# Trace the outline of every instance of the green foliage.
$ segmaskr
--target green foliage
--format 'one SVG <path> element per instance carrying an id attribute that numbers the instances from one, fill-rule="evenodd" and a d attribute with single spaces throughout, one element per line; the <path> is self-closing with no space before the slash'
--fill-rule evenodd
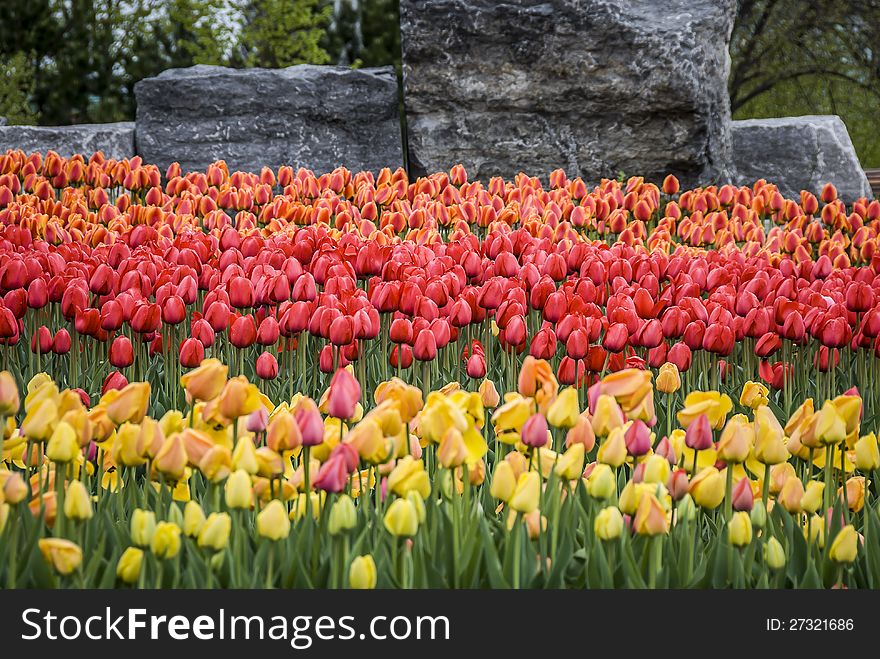
<path id="1" fill-rule="evenodd" d="M 323 4 L 318 0 L 251 0 L 245 10 L 245 22 L 241 33 L 240 60 L 243 65 L 271 68 L 280 68 L 303 63 L 324 64 L 329 62 L 329 56 L 320 44 L 329 21 L 332 8 Z"/>
<path id="2" fill-rule="evenodd" d="M 29 99 L 33 93 L 34 87 L 34 68 L 28 56 L 23 53 L 18 53 L 0 58 L 0 117 L 5 117 L 10 124 L 24 124 L 33 123 L 37 116 L 30 104 Z"/>
<path id="3" fill-rule="evenodd" d="M 811 114 L 838 114 L 845 122 L 864 167 L 880 166 L 880 137 L 875 128 L 874 109 L 880 101 L 880 55 L 875 47 L 876 27 L 880 21 L 880 0 L 740 0 L 731 43 L 732 68 L 729 83 L 734 118 L 766 117 Z"/>
<path id="4" fill-rule="evenodd" d="M 324 45 L 334 63 L 342 65 L 365 66 L 381 66 L 391 64 L 400 69 L 400 59 L 399 0 L 340 0 L 327 32 Z M 336 6 L 333 0 L 326 0 L 329 6 Z"/>

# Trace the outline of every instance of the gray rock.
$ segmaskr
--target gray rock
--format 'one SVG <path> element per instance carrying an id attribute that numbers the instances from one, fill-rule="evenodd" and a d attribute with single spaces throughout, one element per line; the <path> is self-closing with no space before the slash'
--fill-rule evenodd
<path id="1" fill-rule="evenodd" d="M 102 151 L 105 157 L 118 160 L 134 157 L 134 122 L 119 122 L 103 124 L 87 124 L 64 126 L 44 126 L 6 125 L 0 126 L 0 154 L 9 149 L 20 149 L 27 153 L 39 152 L 44 154 L 51 149 L 63 157 L 69 157 L 75 154 L 80 154 L 87 158 L 95 152 Z"/>
<path id="2" fill-rule="evenodd" d="M 0 117 L 0 126 L 6 126 L 8 122 L 7 118 L 5 117 Z"/>
<path id="3" fill-rule="evenodd" d="M 512 176 L 521 171 L 542 176 L 559 167 L 593 181 L 623 172 L 657 179 L 674 172 L 687 183 L 708 183 L 726 174 L 730 158 L 728 75 L 730 63 L 727 47 L 735 13 L 735 0 L 401 0 L 403 71 L 410 168 L 416 173 L 445 169 L 461 161 L 472 176 L 483 179 L 495 175 Z"/>
<path id="4" fill-rule="evenodd" d="M 278 70 L 258 69 L 238 69 L 200 65 L 184 69 L 172 69 L 136 84 L 137 118 L 137 149 L 147 162 L 158 164 L 162 170 L 176 160 L 185 171 L 202 170 L 217 159 L 224 159 L 231 170 L 259 171 L 262 166 L 276 168 L 282 165 L 303 166 L 322 174 L 341 165 L 355 171 L 399 167 L 403 163 L 397 80 L 392 67 L 357 69 L 343 67 L 300 65 Z"/>
<path id="5" fill-rule="evenodd" d="M 818 194 L 824 184 L 830 182 L 834 184 L 841 198 L 850 202 L 859 197 L 871 197 L 871 190 L 866 176 L 860 164 L 845 125 L 836 114 L 732 121 L 732 140 L 737 184 L 750 185 L 762 178 L 776 184 L 784 196 L 797 197 L 802 189 Z"/>

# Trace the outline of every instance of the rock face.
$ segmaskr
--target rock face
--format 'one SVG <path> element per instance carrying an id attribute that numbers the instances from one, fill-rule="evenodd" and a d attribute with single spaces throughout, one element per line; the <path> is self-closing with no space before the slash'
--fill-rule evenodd
<path id="1" fill-rule="evenodd" d="M 343 165 L 354 171 L 401 167 L 403 161 L 396 76 L 392 67 L 356 70 L 343 67 L 300 65 L 278 70 L 258 69 L 239 70 L 201 65 L 183 69 L 172 69 L 135 84 L 137 107 L 137 149 L 147 162 L 158 164 L 162 170 L 176 160 L 185 170 L 202 170 L 215 161 L 223 158 L 231 170 L 259 171 L 262 166 L 276 168 L 282 165 L 305 166 L 321 174 Z"/>
<path id="2" fill-rule="evenodd" d="M 726 174 L 730 158 L 728 75 L 730 62 L 727 48 L 735 14 L 735 0 L 412 0 L 400 0 L 405 101 L 411 170 L 415 173 L 446 169 L 460 161 L 478 179 L 500 174 L 509 177 L 521 171 L 542 176 L 559 167 L 592 181 L 624 172 L 656 179 L 673 172 L 688 183 L 706 183 Z"/>
<path id="3" fill-rule="evenodd" d="M 797 197 L 802 189 L 818 194 L 826 182 L 835 184 L 841 198 L 850 202 L 862 196 L 871 197 L 871 190 L 843 121 L 837 115 L 826 115 L 743 120 L 732 122 L 732 140 L 737 184 L 750 185 L 762 178 L 776 184 L 784 196 Z"/>
<path id="4" fill-rule="evenodd" d="M 8 122 L 6 117 L 0 117 L 0 126 L 6 126 Z"/>
<path id="5" fill-rule="evenodd" d="M 87 158 L 96 151 L 102 151 L 106 157 L 118 160 L 134 157 L 134 122 L 120 122 L 103 124 L 87 124 L 52 127 L 46 126 L 0 125 L 0 154 L 9 149 L 20 149 L 26 153 L 54 151 L 64 158 L 78 153 Z"/>

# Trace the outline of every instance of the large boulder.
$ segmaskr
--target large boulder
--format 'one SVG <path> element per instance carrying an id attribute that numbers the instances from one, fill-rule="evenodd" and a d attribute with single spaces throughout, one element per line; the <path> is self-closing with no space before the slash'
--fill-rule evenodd
<path id="1" fill-rule="evenodd" d="M 871 191 L 867 178 L 860 164 L 845 125 L 837 115 L 808 116 L 745 120 L 732 122 L 732 140 L 737 184 L 750 185 L 759 179 L 766 179 L 778 186 L 784 196 L 797 197 L 802 189 L 818 193 L 827 182 L 834 183 L 842 200 L 851 201 L 862 196 L 871 197 Z"/>
<path id="2" fill-rule="evenodd" d="M 356 172 L 403 165 L 397 79 L 392 67 L 360 69 L 326 66 L 300 65 L 282 69 L 236 69 L 201 65 L 183 69 L 172 69 L 135 84 L 137 108 L 137 149 L 144 159 L 164 169 L 175 160 L 186 170 L 202 170 L 215 161 L 223 158 L 231 170 L 258 171 L 264 166 L 276 168 L 282 165 L 303 166 L 322 174 L 342 165 Z"/>
<path id="3" fill-rule="evenodd" d="M 44 126 L 0 125 L 0 154 L 10 149 L 23 151 L 27 153 L 39 152 L 44 154 L 51 149 L 63 157 L 70 157 L 78 153 L 87 158 L 95 152 L 102 151 L 107 158 L 119 160 L 134 157 L 134 122 L 120 122 L 103 124 L 86 124 L 66 126 Z"/>
<path id="4" fill-rule="evenodd" d="M 657 179 L 674 172 L 687 183 L 708 183 L 726 176 L 730 158 L 728 75 L 730 62 L 727 49 L 735 13 L 736 0 L 404 0 L 400 0 L 404 87 L 410 168 L 417 174 L 447 168 L 461 161 L 472 175 L 483 179 L 495 175 L 510 177 L 521 171 L 541 176 L 559 167 L 592 181 L 624 172 Z"/>

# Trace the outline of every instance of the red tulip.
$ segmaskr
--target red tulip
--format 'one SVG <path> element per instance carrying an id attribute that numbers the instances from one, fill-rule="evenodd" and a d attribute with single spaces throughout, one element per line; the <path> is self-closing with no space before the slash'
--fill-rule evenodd
<path id="1" fill-rule="evenodd" d="M 629 332 L 626 325 L 622 323 L 613 323 L 608 329 L 603 340 L 603 347 L 610 352 L 620 352 L 626 346 L 629 339 Z"/>
<path id="2" fill-rule="evenodd" d="M 241 349 L 249 347 L 255 343 L 257 335 L 257 329 L 253 318 L 250 314 L 237 317 L 230 329 L 229 336 L 230 342 L 237 348 Z"/>
<path id="3" fill-rule="evenodd" d="M 467 359 L 466 370 L 468 376 L 474 379 L 481 379 L 485 377 L 487 371 L 485 359 L 481 354 L 474 353 Z"/>
<path id="4" fill-rule="evenodd" d="M 111 371 L 104 379 L 101 391 L 102 395 L 111 390 L 120 390 L 128 386 L 128 382 L 124 375 L 118 371 Z"/>
<path id="5" fill-rule="evenodd" d="M 133 347 L 130 340 L 125 336 L 117 336 L 110 345 L 109 354 L 109 360 L 112 365 L 117 368 L 125 368 L 129 366 L 133 363 L 134 359 Z"/>
<path id="6" fill-rule="evenodd" d="M 52 346 L 52 350 L 55 354 L 62 355 L 67 354 L 71 348 L 71 338 L 69 332 L 65 329 L 61 327 L 56 333 L 53 339 Z"/>
<path id="7" fill-rule="evenodd" d="M 52 351 L 53 338 L 51 333 L 48 328 L 44 326 L 39 326 L 32 336 L 31 341 L 31 352 L 36 353 L 45 354 Z"/>
<path id="8" fill-rule="evenodd" d="M 713 440 L 712 429 L 708 417 L 704 414 L 700 414 L 694 419 L 686 429 L 685 440 L 685 444 L 690 448 L 698 451 L 710 448 L 713 444 Z"/>
<path id="9" fill-rule="evenodd" d="M 181 365 L 188 368 L 194 368 L 200 365 L 205 357 L 205 347 L 197 338 L 187 338 L 181 344 L 179 351 L 179 360 Z"/>
<path id="10" fill-rule="evenodd" d="M 676 365 L 676 366 L 680 372 L 687 372 L 691 366 L 692 360 L 692 351 L 686 344 L 679 342 L 670 347 L 667 354 L 667 360 Z"/>
<path id="11" fill-rule="evenodd" d="M 422 330 L 416 335 L 413 347 L 413 354 L 415 358 L 420 361 L 431 361 L 437 357 L 437 347 L 436 340 L 433 333 L 429 330 Z"/>
<path id="12" fill-rule="evenodd" d="M 256 373 L 259 378 L 266 380 L 271 380 L 277 378 L 279 371 L 279 367 L 276 358 L 270 352 L 264 352 L 257 358 L 256 365 Z"/>
<path id="13" fill-rule="evenodd" d="M 175 325 L 180 323 L 186 319 L 186 307 L 182 298 L 177 295 L 171 295 L 163 302 L 161 313 L 161 317 L 163 322 L 171 325 Z"/>

